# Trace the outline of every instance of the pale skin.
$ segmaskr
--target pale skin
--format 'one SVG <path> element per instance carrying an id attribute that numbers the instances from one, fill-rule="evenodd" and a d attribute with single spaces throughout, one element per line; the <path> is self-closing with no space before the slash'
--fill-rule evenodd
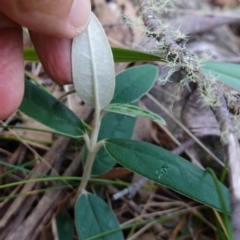
<path id="1" fill-rule="evenodd" d="M 89 21 L 90 13 L 90 0 L 4 0 L 0 0 L 0 119 L 5 119 L 17 110 L 21 102 L 24 92 L 24 69 L 22 51 L 22 33 L 21 26 L 28 27 L 32 41 L 45 70 L 54 81 L 60 84 L 67 84 L 72 82 L 71 67 L 71 39 L 80 34 L 86 27 Z"/>

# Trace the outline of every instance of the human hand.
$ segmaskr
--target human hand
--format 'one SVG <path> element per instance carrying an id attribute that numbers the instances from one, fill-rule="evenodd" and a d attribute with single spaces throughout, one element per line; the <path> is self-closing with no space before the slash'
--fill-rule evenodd
<path id="1" fill-rule="evenodd" d="M 71 39 L 81 33 L 87 25 L 90 17 L 90 0 L 9 0 L 0 0 L 0 119 L 4 119 L 11 115 L 20 105 L 24 92 L 24 66 L 22 50 L 22 31 L 21 26 L 28 27 L 32 41 L 45 70 L 53 80 L 60 84 L 72 83 L 71 68 Z"/>

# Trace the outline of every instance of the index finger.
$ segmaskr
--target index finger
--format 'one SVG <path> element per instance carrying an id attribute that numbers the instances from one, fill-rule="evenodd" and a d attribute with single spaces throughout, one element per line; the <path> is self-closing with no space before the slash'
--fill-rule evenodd
<path id="1" fill-rule="evenodd" d="M 63 38 L 72 38 L 80 34 L 84 29 L 87 25 L 90 17 L 91 6 L 90 5 L 90 0 L 24 0 L 0 0 L 0 10 L 10 18 L 19 24 L 24 26 L 35 32 L 45 35 Z"/>

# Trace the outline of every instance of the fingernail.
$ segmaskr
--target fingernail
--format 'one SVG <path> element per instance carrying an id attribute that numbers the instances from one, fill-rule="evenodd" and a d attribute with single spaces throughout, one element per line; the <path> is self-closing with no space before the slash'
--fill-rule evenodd
<path id="1" fill-rule="evenodd" d="M 90 16 L 90 8 L 91 10 L 90 1 L 88 0 L 74 0 L 70 13 L 69 18 L 70 24 L 75 28 L 78 33 L 80 33 L 85 29 L 89 22 Z"/>

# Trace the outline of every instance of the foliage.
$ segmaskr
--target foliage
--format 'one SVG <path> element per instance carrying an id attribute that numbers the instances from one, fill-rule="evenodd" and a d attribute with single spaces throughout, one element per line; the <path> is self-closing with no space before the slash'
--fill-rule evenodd
<path id="1" fill-rule="evenodd" d="M 102 38 L 102 48 L 106 47 L 105 52 L 111 73 L 103 66 L 98 64 L 102 61 L 102 54 L 94 54 L 97 50 L 92 45 L 94 41 L 89 46 L 88 52 L 84 52 L 89 59 L 88 66 L 79 70 L 79 50 L 76 50 L 81 41 L 87 41 L 92 38 L 91 32 L 101 27 L 93 16 L 94 23 L 89 30 L 89 35 L 82 40 L 77 40 L 73 47 L 73 75 L 77 93 L 95 109 L 94 123 L 90 135 L 87 131 L 88 126 L 69 109 L 48 93 L 27 80 L 24 99 L 20 108 L 22 112 L 54 130 L 59 134 L 65 135 L 74 138 L 83 138 L 86 144 L 84 158 L 85 166 L 81 184 L 78 190 L 79 195 L 75 208 L 75 221 L 78 234 L 81 239 L 92 239 L 97 235 L 96 239 L 123 239 L 119 224 L 112 210 L 100 197 L 86 191 L 86 185 L 91 175 L 100 175 L 108 171 L 115 165 L 116 161 L 127 168 L 160 184 L 180 193 L 203 204 L 230 215 L 229 190 L 209 174 L 186 160 L 173 154 L 166 150 L 148 143 L 130 140 L 135 122 L 133 117 L 144 116 L 165 124 L 164 120 L 159 116 L 136 106 L 136 101 L 142 97 L 150 89 L 157 77 L 158 69 L 152 65 L 144 65 L 128 69 L 117 75 L 116 79 L 112 76 L 113 66 L 112 53 L 115 61 L 142 61 L 146 60 L 157 61 L 162 59 L 153 55 L 122 49 L 113 49 L 111 54 L 106 38 Z M 239 78 L 236 70 L 239 66 L 232 64 L 225 64 L 214 62 L 204 62 L 202 66 L 204 71 L 218 75 L 221 82 L 239 90 Z M 24 51 L 25 59 L 38 61 L 33 49 L 28 49 Z M 79 86 L 78 82 L 85 77 Z M 87 92 L 82 90 L 89 88 Z M 101 30 L 99 34 L 104 34 Z M 110 83 L 111 88 L 107 88 Z"/>

